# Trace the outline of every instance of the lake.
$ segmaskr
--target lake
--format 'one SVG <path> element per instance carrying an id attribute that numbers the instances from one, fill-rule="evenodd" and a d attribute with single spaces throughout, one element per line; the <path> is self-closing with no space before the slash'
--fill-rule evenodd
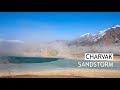
<path id="1" fill-rule="evenodd" d="M 90 61 L 82 60 L 74 60 L 70 59 L 58 58 L 51 58 L 47 57 L 49 58 L 41 57 L 17 57 L 13 56 L 11 57 L 6 57 L 7 63 L 1 63 L 0 66 L 0 72 L 10 71 L 12 72 L 16 71 L 15 72 L 19 71 L 17 72 L 23 71 L 27 71 L 42 70 L 57 69 L 77 68 L 79 69 L 78 64 L 78 62 L 88 62 Z M 115 67 L 108 67 L 110 68 L 106 67 L 107 68 L 103 67 L 104 68 L 98 67 L 93 67 L 89 68 L 87 67 L 85 68 L 92 69 L 107 69 L 120 70 L 120 62 L 113 62 L 114 66 Z M 92 61 L 92 60 L 89 62 L 102 62 L 100 61 L 94 61 L 96 60 Z M 111 60 L 110 62 L 112 62 Z M 83 68 L 82 66 L 81 68 Z"/>

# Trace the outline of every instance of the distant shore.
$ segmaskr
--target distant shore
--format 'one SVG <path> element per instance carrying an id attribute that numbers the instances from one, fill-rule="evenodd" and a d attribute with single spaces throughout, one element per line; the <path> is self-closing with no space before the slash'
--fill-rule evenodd
<path id="1" fill-rule="evenodd" d="M 76 60 L 85 60 L 84 56 L 80 57 L 57 57 L 58 58 L 70 59 L 73 60 L 71 59 Z M 120 56 L 114 56 L 113 62 L 114 61 L 120 61 Z M 53 58 L 54 58 L 54 57 L 53 56 Z M 55 58 L 56 58 L 56 57 L 55 57 Z"/>

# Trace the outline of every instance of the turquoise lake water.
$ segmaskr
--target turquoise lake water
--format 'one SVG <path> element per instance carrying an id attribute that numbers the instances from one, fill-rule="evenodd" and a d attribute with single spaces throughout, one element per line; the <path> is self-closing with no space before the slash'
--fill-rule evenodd
<path id="1" fill-rule="evenodd" d="M 60 58 L 51 58 L 35 57 L 7 57 L 7 59 L 9 63 L 4 64 L 0 64 L 0 71 L 12 71 L 10 72 L 14 71 L 12 72 L 17 71 L 30 71 L 39 70 L 54 69 L 58 69 L 73 68 L 88 68 L 88 67 L 77 67 L 79 66 L 78 63 L 79 62 L 89 62 L 89 61 L 83 60 L 75 60 Z M 106 69 L 120 70 L 120 62 L 113 62 L 113 65 L 115 66 L 111 67 L 92 67 L 90 68 L 90 66 L 89 69 Z M 91 62 L 102 62 L 100 61 L 90 61 Z"/>

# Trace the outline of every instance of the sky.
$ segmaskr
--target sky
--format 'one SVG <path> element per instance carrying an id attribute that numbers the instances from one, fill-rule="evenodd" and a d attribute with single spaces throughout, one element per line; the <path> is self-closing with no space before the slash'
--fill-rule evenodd
<path id="1" fill-rule="evenodd" d="M 94 34 L 98 32 L 99 31 L 104 30 L 111 27 L 117 25 L 115 24 L 120 24 L 120 12 L 0 12 L 0 39 L 18 40 L 27 41 L 33 40 L 40 41 L 44 41 L 63 40 L 69 40 L 74 39 L 80 37 L 80 35 L 87 33 L 91 33 Z"/>

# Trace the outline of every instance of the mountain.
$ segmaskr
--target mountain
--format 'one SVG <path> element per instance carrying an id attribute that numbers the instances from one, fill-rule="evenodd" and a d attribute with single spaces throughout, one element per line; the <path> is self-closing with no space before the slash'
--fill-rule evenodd
<path id="1" fill-rule="evenodd" d="M 115 25 L 117 26 L 113 27 L 106 31 L 106 33 L 103 37 L 102 40 L 102 42 L 103 40 L 106 45 L 119 44 L 120 42 L 120 25 Z"/>
<path id="2" fill-rule="evenodd" d="M 74 45 L 77 46 L 82 45 L 80 46 L 87 45 L 93 42 L 93 36 L 95 35 L 88 33 L 81 35 L 80 38 L 78 38 L 74 40 L 70 41 L 68 45 L 70 46 Z"/>
<path id="3" fill-rule="evenodd" d="M 98 45 L 102 44 L 105 45 L 120 45 L 120 25 L 117 25 L 115 26 L 102 31 L 97 32 L 99 33 L 93 34 L 87 33 L 80 36 L 81 37 L 74 40 L 73 40 L 68 44 L 71 46 L 75 45 L 76 46 L 83 46 Z"/>

